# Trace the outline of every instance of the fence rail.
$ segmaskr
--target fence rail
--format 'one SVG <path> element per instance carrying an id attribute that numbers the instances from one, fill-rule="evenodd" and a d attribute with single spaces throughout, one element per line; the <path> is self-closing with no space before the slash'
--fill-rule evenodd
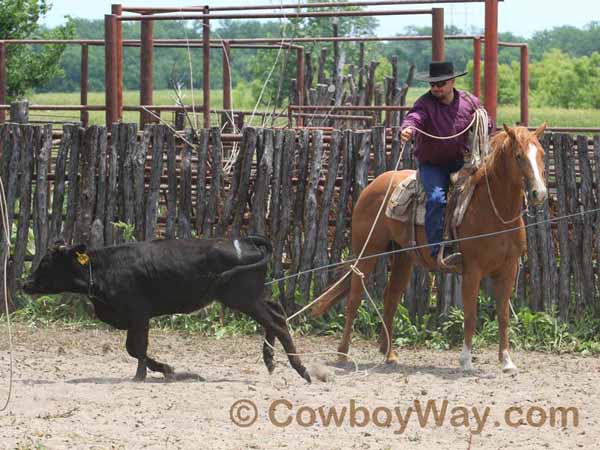
<path id="1" fill-rule="evenodd" d="M 249 232 L 267 235 L 275 245 L 271 271 L 274 278 L 337 262 L 348 254 L 351 208 L 370 179 L 394 166 L 400 154 L 399 129 L 375 127 L 370 130 L 308 130 L 243 128 L 241 140 L 224 149 L 224 137 L 218 128 L 183 132 L 188 145 L 164 125 L 149 125 L 140 132 L 135 124 L 116 124 L 109 130 L 95 125 L 85 129 L 76 124 L 64 124 L 60 140 L 52 141 L 52 125 L 0 124 L 0 173 L 4 184 L 13 237 L 8 289 L 13 293 L 16 281 L 27 269 L 26 264 L 39 262 L 49 244 L 59 237 L 94 247 L 123 243 L 128 234 L 114 223 L 125 222 L 136 240 L 200 236 L 238 236 Z M 538 311 L 556 308 L 563 320 L 597 302 L 598 252 L 600 248 L 599 215 L 584 215 L 572 221 L 537 225 L 527 229 L 528 254 L 518 281 L 517 302 Z M 547 133 L 541 141 L 546 151 L 546 176 L 551 189 L 551 201 L 538 208 L 532 208 L 526 222 L 597 208 L 600 197 L 600 138 Z M 415 270 L 404 301 L 413 319 L 430 312 L 446 313 L 451 306 L 460 306 L 460 276 Z M 291 278 L 278 284 L 282 303 L 292 310 L 297 290 L 307 302 L 337 277 L 341 269 L 331 269 Z M 372 288 L 381 297 L 388 267 L 381 261 L 372 280 Z M 401 168 L 415 168 L 410 149 L 404 153 Z M 224 151 L 235 163 L 227 170 Z M 0 257 L 8 251 L 4 242 L 0 249 Z"/>

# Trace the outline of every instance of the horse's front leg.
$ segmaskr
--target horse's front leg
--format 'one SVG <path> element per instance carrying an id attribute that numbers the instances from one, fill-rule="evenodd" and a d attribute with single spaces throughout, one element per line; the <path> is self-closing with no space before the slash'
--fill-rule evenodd
<path id="1" fill-rule="evenodd" d="M 464 339 L 462 351 L 459 360 L 461 368 L 466 371 L 473 370 L 472 361 L 472 340 L 476 325 L 477 319 L 478 294 L 480 285 L 481 275 L 473 271 L 466 270 L 463 272 L 462 289 L 462 299 L 464 311 Z"/>
<path id="2" fill-rule="evenodd" d="M 509 351 L 509 339 L 508 335 L 510 312 L 510 296 L 513 290 L 519 261 L 515 259 L 515 261 L 507 264 L 501 273 L 492 276 L 494 296 L 495 296 L 499 330 L 499 360 L 502 364 L 502 369 L 504 373 L 517 373 L 517 368 L 510 358 Z"/>

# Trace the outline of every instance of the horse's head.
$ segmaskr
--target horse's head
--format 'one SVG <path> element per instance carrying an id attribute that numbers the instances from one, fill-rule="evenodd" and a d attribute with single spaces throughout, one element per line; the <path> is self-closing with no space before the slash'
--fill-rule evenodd
<path id="1" fill-rule="evenodd" d="M 521 177 L 524 181 L 526 186 L 528 198 L 531 203 L 538 205 L 544 202 L 548 196 L 545 181 L 544 151 L 538 139 L 543 133 L 547 125 L 544 123 L 531 133 L 526 127 L 517 127 L 511 128 L 503 124 L 507 136 L 504 143 L 505 147 L 509 148 L 516 163 L 516 170 L 520 171 Z"/>

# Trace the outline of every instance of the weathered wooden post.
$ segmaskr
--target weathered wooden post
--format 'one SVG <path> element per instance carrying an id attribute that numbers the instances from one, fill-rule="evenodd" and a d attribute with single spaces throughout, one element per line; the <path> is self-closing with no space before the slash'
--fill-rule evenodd
<path id="1" fill-rule="evenodd" d="M 234 121 L 232 109 L 231 86 L 231 76 L 230 53 L 230 41 L 223 41 L 222 45 L 223 47 L 223 62 L 222 60 L 223 68 L 223 109 L 222 120 L 225 132 L 232 132 Z"/>
<path id="2" fill-rule="evenodd" d="M 26 99 L 22 101 L 17 101 L 11 102 L 10 115 L 10 121 L 16 123 L 29 123 L 29 103 Z"/>

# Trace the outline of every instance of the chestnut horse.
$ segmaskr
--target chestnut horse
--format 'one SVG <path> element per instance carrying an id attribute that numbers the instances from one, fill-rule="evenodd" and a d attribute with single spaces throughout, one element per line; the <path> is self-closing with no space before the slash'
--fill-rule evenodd
<path id="1" fill-rule="evenodd" d="M 493 292 L 496 302 L 499 330 L 499 358 L 504 372 L 513 373 L 517 370 L 509 355 L 508 325 L 509 321 L 509 299 L 515 283 L 519 258 L 526 248 L 526 237 L 521 212 L 525 189 L 531 203 L 540 205 L 547 197 L 547 189 L 544 180 L 544 151 L 538 140 L 547 125 L 543 124 L 533 132 L 524 127 L 507 128 L 490 138 L 491 151 L 485 162 L 472 176 L 470 182 L 475 184 L 474 192 L 461 224 L 457 229 L 458 238 L 494 233 L 490 236 L 461 241 L 459 247 L 462 254 L 462 301 L 464 308 L 464 341 L 459 360 L 463 370 L 472 370 L 472 338 L 476 324 L 478 295 L 481 279 L 489 275 L 493 282 Z M 437 262 L 431 257 L 428 247 L 418 250 L 391 254 L 390 278 L 384 293 L 384 326 L 382 330 L 380 351 L 385 355 L 387 362 L 396 362 L 398 358 L 392 347 L 392 322 L 398 303 L 409 281 L 413 265 L 418 264 L 430 270 L 437 270 Z M 408 170 L 384 172 L 363 190 L 355 206 L 352 217 L 352 249 L 355 255 L 360 254 L 382 202 L 387 202 L 389 195 L 398 184 L 413 172 Z M 324 293 L 314 305 L 313 315 L 320 316 L 349 293 L 343 335 L 338 351 L 344 355 L 348 354 L 353 323 L 363 295 L 362 283 L 357 272 L 353 272 L 351 278 L 347 277 Z M 385 252 L 393 241 L 401 247 L 409 247 L 413 225 L 388 218 L 382 212 L 365 249 L 364 256 Z M 360 259 L 356 267 L 366 278 L 373 271 L 377 258 Z M 416 226 L 417 245 L 427 245 L 424 227 Z M 504 233 L 499 232 L 518 227 L 522 228 Z"/>

